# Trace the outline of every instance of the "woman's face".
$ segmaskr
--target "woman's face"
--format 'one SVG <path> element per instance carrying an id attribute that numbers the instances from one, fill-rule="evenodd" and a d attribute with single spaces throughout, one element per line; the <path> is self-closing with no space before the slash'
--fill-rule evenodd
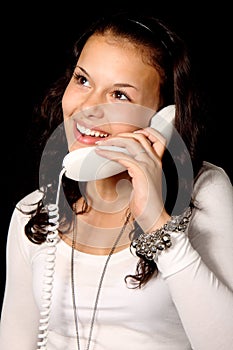
<path id="1" fill-rule="evenodd" d="M 68 143 L 69 151 L 79 148 L 94 145 L 96 141 L 105 137 L 110 137 L 118 134 L 122 132 L 132 132 L 137 129 L 147 126 L 152 115 L 158 108 L 159 102 L 159 95 L 160 79 L 159 74 L 156 69 L 143 61 L 140 47 L 136 47 L 128 41 L 122 39 L 120 40 L 108 35 L 108 36 L 93 35 L 88 40 L 83 49 L 79 58 L 73 75 L 67 87 L 62 100 L 62 105 L 66 132 Z"/>

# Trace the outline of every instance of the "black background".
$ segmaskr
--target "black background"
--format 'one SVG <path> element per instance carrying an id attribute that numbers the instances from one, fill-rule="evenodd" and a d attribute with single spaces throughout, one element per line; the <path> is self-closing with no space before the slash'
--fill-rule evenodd
<path id="1" fill-rule="evenodd" d="M 67 55 L 74 41 L 78 37 L 81 30 L 85 25 L 106 12 L 132 8 L 149 9 L 152 14 L 164 20 L 169 24 L 185 39 L 188 44 L 192 55 L 194 67 L 201 87 L 204 91 L 209 108 L 209 129 L 205 147 L 206 159 L 224 168 L 232 180 L 233 176 L 232 169 L 231 143 L 232 139 L 232 80 L 232 23 L 230 6 L 223 2 L 209 5 L 188 1 L 180 3 L 176 1 L 150 2 L 144 1 L 140 3 L 130 2 L 88 2 L 84 3 L 64 1 L 59 4 L 48 1 L 46 3 L 34 1 L 30 4 L 18 3 L 9 3 L 1 9 L 1 109 L 1 155 L 0 186 L 1 250 L 1 285 L 0 306 L 2 301 L 5 278 L 5 247 L 8 227 L 13 208 L 19 199 L 37 187 L 37 171 L 35 157 L 27 141 L 29 129 L 33 124 L 33 108 L 50 84 L 63 72 Z"/>

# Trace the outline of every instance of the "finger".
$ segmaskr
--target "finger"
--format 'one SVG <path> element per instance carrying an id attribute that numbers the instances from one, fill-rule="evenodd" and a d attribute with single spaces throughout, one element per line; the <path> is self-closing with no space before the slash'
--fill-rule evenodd
<path id="1" fill-rule="evenodd" d="M 106 148 L 99 146 L 98 145 L 95 149 L 96 152 L 107 158 L 115 161 L 119 161 L 123 159 L 128 160 L 134 160 L 135 156 L 136 157 L 139 152 L 134 155 L 128 152 L 125 148 L 121 147 L 117 147 L 117 150 L 113 149 Z M 143 150 L 141 150 L 141 153 L 146 152 Z M 121 150 L 122 148 L 122 152 Z"/>
<path id="2" fill-rule="evenodd" d="M 136 131 L 132 134 L 130 134 L 132 139 L 132 137 L 137 140 L 151 157 L 153 160 L 155 156 L 161 160 L 166 148 L 166 140 L 159 132 L 155 130 L 150 128 L 145 128 L 147 129 L 141 129 Z M 125 135 L 128 136 L 127 134 L 122 134 L 120 135 L 124 137 Z"/>
<path id="3" fill-rule="evenodd" d="M 151 145 L 159 158 L 161 159 L 165 151 L 166 147 L 166 139 L 156 130 L 151 128 L 147 128 L 145 129 L 141 129 L 134 132 L 134 134 L 140 135 L 144 135 L 149 140 Z"/>
<path id="4" fill-rule="evenodd" d="M 132 133 L 130 138 L 125 136 L 121 137 L 116 137 L 109 139 L 101 141 L 97 141 L 96 143 L 97 147 L 100 146 L 113 146 L 120 147 L 128 151 L 129 154 L 134 157 L 139 154 L 141 153 L 145 153 L 146 151 L 143 146 L 137 139 L 137 137 L 132 137 Z"/>
<path id="5" fill-rule="evenodd" d="M 144 134 L 152 144 L 158 141 L 158 140 L 162 143 L 166 145 L 167 142 L 166 139 L 160 132 L 153 128 L 148 127 L 148 128 L 141 129 L 134 131 L 134 134 Z"/>
<path id="6" fill-rule="evenodd" d="M 152 150 L 151 145 L 152 147 L 152 144 L 148 138 L 144 135 L 141 133 L 122 133 L 117 136 L 119 136 L 125 138 L 129 138 L 134 140 L 138 142 L 141 146 L 141 147 L 145 149 L 147 153 L 150 153 Z"/>
<path id="7" fill-rule="evenodd" d="M 125 148 L 123 152 L 107 150 L 99 147 L 96 147 L 95 152 L 96 150 L 96 153 L 110 160 L 116 161 L 127 169 L 129 175 L 133 178 L 138 171 L 143 168 L 141 161 L 137 160 L 141 153 L 142 154 L 146 152 L 145 150 L 141 150 L 141 151 L 134 155 L 127 153 L 126 155 L 125 150 Z"/>

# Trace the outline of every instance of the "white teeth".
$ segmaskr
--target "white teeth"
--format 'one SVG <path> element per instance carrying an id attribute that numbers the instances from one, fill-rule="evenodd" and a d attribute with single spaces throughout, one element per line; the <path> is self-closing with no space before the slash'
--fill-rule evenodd
<path id="1" fill-rule="evenodd" d="M 84 127 L 79 125 L 80 124 L 76 123 L 77 130 L 82 134 L 89 136 L 98 137 L 106 137 L 110 134 L 104 133 L 100 133 L 99 131 L 95 131 Z"/>

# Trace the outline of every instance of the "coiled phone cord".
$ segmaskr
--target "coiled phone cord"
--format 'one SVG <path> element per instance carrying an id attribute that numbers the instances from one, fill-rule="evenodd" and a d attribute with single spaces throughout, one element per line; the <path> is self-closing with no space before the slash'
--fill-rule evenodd
<path id="1" fill-rule="evenodd" d="M 45 267 L 42 292 L 42 309 L 40 313 L 39 328 L 37 346 L 37 350 L 47 350 L 47 338 L 48 334 L 49 322 L 52 300 L 53 280 L 54 272 L 55 274 L 56 247 L 58 240 L 59 213 L 58 207 L 61 185 L 61 180 L 65 170 L 64 168 L 60 171 L 59 177 L 58 186 L 55 204 L 49 204 L 48 206 L 49 224 L 47 228 L 48 232 L 46 240 L 47 247 L 47 251 L 45 263 Z"/>

